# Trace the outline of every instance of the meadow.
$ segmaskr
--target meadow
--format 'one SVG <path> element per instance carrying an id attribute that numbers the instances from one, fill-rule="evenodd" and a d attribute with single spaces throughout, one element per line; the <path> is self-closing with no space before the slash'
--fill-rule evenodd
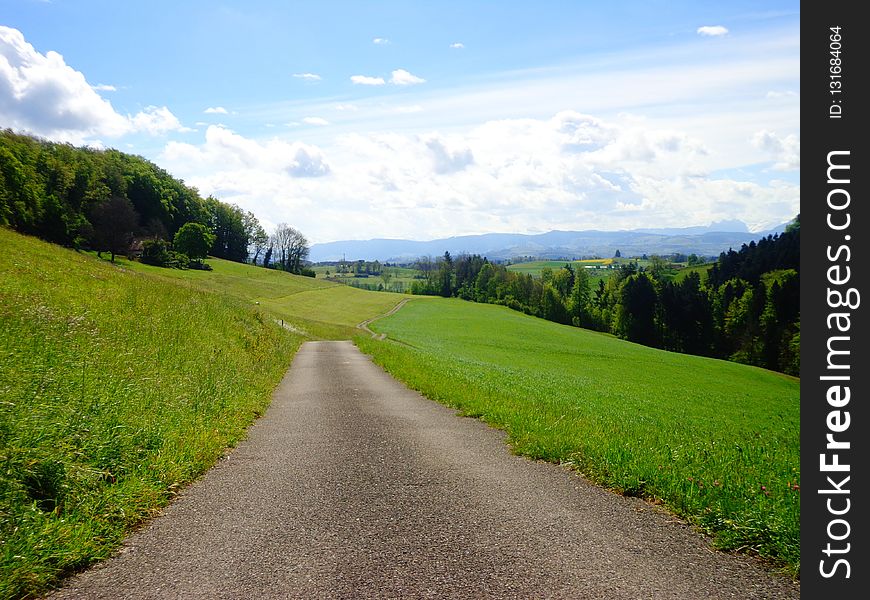
<path id="1" fill-rule="evenodd" d="M 300 332 L 308 339 L 349 339 L 356 333 L 355 325 L 368 318 L 386 312 L 402 299 L 395 294 L 386 292 L 371 292 L 316 278 L 296 276 L 279 271 L 212 258 L 207 261 L 213 271 L 180 270 L 160 268 L 117 258 L 120 267 L 195 289 L 209 291 L 260 307 L 263 311 Z"/>
<path id="2" fill-rule="evenodd" d="M 349 338 L 357 322 L 391 308 L 400 298 L 394 294 L 375 294 L 279 272 L 212 259 L 213 271 L 173 271 L 121 260 L 114 264 L 0 228 L 0 489 L 0 598 L 34 597 L 47 590 L 61 578 L 111 554 L 130 530 L 168 503 L 183 486 L 197 478 L 245 435 L 245 430 L 268 406 L 272 393 L 304 339 Z M 280 327 L 282 318 L 296 330 Z"/>
<path id="3" fill-rule="evenodd" d="M 394 315 L 372 323 L 371 328 L 388 336 L 384 341 L 358 336 L 357 344 L 396 377 L 431 398 L 506 431 L 513 450 L 522 455 L 568 465 L 589 478 L 622 494 L 642 497 L 664 505 L 712 536 L 718 548 L 760 554 L 796 576 L 800 560 L 799 380 L 761 369 L 724 361 L 667 352 L 623 341 L 608 335 L 565 326 L 530 317 L 502 307 L 450 299 L 436 299 L 423 303 L 409 303 Z"/>

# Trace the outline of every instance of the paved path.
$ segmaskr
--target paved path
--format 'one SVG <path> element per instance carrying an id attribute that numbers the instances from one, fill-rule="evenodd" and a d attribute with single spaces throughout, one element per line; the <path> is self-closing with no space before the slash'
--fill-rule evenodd
<path id="1" fill-rule="evenodd" d="M 761 571 L 752 560 L 711 552 L 706 543 L 681 523 L 637 499 L 623 498 L 591 485 L 565 469 L 512 456 L 505 447 L 502 434 L 411 392 L 374 365 L 349 342 L 308 342 L 300 349 L 268 412 L 252 427 L 248 438 L 142 531 L 130 537 L 119 556 L 72 580 L 55 598 L 525 598 L 630 599 L 687 598 L 799 598 L 799 586 Z"/>

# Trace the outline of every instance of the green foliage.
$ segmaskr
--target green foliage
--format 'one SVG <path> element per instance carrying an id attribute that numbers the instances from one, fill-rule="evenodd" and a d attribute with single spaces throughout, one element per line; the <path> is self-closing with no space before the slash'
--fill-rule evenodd
<path id="1" fill-rule="evenodd" d="M 158 239 L 143 240 L 143 252 L 140 259 L 143 263 L 160 267 L 184 269 L 190 267 L 190 258 L 185 254 L 172 250 L 168 242 L 158 238 Z"/>
<path id="2" fill-rule="evenodd" d="M 134 232 L 138 227 L 139 217 L 132 204 L 128 199 L 120 197 L 114 197 L 93 207 L 90 212 L 91 230 L 91 246 L 99 252 L 106 251 L 111 252 L 111 259 L 114 263 L 116 254 L 122 254 L 127 252 L 133 239 Z"/>
<path id="3" fill-rule="evenodd" d="M 303 337 L 283 329 L 261 308 L 224 293 L 210 293 L 190 283 L 214 275 L 161 269 L 120 259 L 122 268 L 0 228 L 0 449 L 0 598 L 34 597 L 46 591 L 57 579 L 110 555 L 128 532 L 172 498 L 182 485 L 199 476 L 244 435 L 245 429 L 265 407 Z M 256 273 L 266 270 L 243 267 Z"/>
<path id="4" fill-rule="evenodd" d="M 173 243 L 174 248 L 179 252 L 187 255 L 191 260 L 200 261 L 206 257 L 209 250 L 212 246 L 216 237 L 207 227 L 199 223 L 186 223 L 176 232 Z"/>
<path id="5" fill-rule="evenodd" d="M 130 201 L 138 217 L 134 227 L 137 232 L 147 229 L 173 233 L 183 224 L 190 221 L 205 222 L 204 205 L 196 190 L 171 177 L 167 172 L 145 159 L 112 150 L 96 150 L 49 142 L 5 130 L 0 132 L 0 224 L 6 224 L 21 232 L 36 235 L 53 242 L 69 246 L 75 245 L 83 226 L 92 222 L 89 218 L 94 208 L 113 198 L 123 198 Z"/>
<path id="6" fill-rule="evenodd" d="M 588 477 L 618 491 L 663 503 L 713 536 L 720 548 L 760 553 L 796 572 L 800 562 L 800 382 L 776 373 L 724 361 L 667 352 L 627 342 L 608 335 L 547 322 L 498 307 L 452 300 L 411 301 L 393 316 L 374 322 L 371 327 L 390 336 L 384 341 L 358 336 L 357 344 L 394 375 L 430 397 L 507 431 L 515 452 L 572 466 Z"/>

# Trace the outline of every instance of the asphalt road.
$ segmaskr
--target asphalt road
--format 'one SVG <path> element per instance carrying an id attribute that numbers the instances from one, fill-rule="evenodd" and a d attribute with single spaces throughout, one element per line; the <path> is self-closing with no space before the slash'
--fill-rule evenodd
<path id="1" fill-rule="evenodd" d="M 77 577 L 51 598 L 252 598 L 548 598 L 605 599 L 798 598 L 799 586 L 765 571 L 754 560 L 717 553 L 685 524 L 640 500 L 620 497 L 594 486 L 563 468 L 510 455 L 502 434 L 473 419 L 463 418 L 397 383 L 348 342 L 308 342 L 300 349 L 268 412 L 252 427 L 248 438 L 141 531 L 131 536 L 118 556 Z"/>

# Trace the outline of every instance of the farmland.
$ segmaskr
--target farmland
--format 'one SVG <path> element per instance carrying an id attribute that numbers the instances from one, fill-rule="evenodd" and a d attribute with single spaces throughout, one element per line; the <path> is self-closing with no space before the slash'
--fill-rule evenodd
<path id="1" fill-rule="evenodd" d="M 624 494 L 641 496 L 663 504 L 714 536 L 718 547 L 755 552 L 774 559 L 794 574 L 799 566 L 800 475 L 799 464 L 799 380 L 764 370 L 723 361 L 666 352 L 618 340 L 611 336 L 547 322 L 500 307 L 446 299 L 423 303 L 411 303 L 392 316 L 374 323 L 371 327 L 390 336 L 385 342 L 359 336 L 357 344 L 390 372 L 424 394 L 507 431 L 512 448 L 522 455 L 567 464 L 594 480 Z"/>

